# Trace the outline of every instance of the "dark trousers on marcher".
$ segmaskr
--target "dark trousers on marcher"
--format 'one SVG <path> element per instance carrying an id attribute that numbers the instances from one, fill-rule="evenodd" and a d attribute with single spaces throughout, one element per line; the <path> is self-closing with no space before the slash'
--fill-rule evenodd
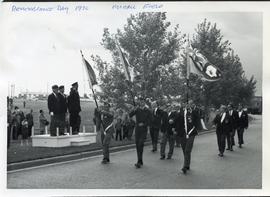
<path id="1" fill-rule="evenodd" d="M 65 117 L 65 113 L 63 114 L 59 114 L 59 122 L 60 120 L 59 125 L 60 125 L 59 128 L 59 135 L 64 135 L 65 131 L 66 124 Z"/>
<path id="2" fill-rule="evenodd" d="M 180 136 L 175 136 L 175 143 L 176 141 L 175 145 L 176 147 L 180 147 Z"/>
<path id="3" fill-rule="evenodd" d="M 135 129 L 135 139 L 137 155 L 138 163 L 143 164 L 143 154 L 144 144 L 147 134 L 147 127 L 143 126 L 139 127 L 138 125 Z"/>
<path id="4" fill-rule="evenodd" d="M 195 137 L 196 136 L 189 136 L 189 138 L 183 137 L 180 138 L 180 142 L 184 156 L 184 163 L 183 167 L 186 168 L 186 167 L 190 167 L 191 159 L 191 154 L 192 150 Z"/>
<path id="5" fill-rule="evenodd" d="M 231 145 L 234 146 L 235 144 L 235 142 L 234 138 L 236 130 L 234 128 L 231 133 Z"/>
<path id="6" fill-rule="evenodd" d="M 230 132 L 226 134 L 227 148 L 230 149 L 232 148 L 232 144 L 231 137 L 232 133 Z"/>
<path id="7" fill-rule="evenodd" d="M 244 144 L 243 136 L 244 130 L 244 128 L 239 128 L 237 129 L 238 141 L 239 146 L 240 145 Z"/>
<path id="8" fill-rule="evenodd" d="M 159 128 L 151 127 L 150 129 L 150 133 L 152 144 L 153 150 L 157 151 L 155 150 L 157 150 L 157 146 L 159 133 Z"/>
<path id="9" fill-rule="evenodd" d="M 217 138 L 217 140 L 219 152 L 223 154 L 225 150 L 226 143 L 225 138 L 226 140 L 226 134 L 218 132 L 216 132 Z"/>
<path id="10" fill-rule="evenodd" d="M 79 132 L 81 121 L 81 119 L 79 113 L 70 113 L 70 125 L 72 128 L 72 132 L 73 136 L 74 134 L 78 134 Z"/>
<path id="11" fill-rule="evenodd" d="M 103 160 L 109 160 L 109 148 L 111 140 L 114 130 L 112 127 L 106 131 L 106 136 L 102 131 L 101 135 L 101 139 L 103 151 Z"/>
<path id="12" fill-rule="evenodd" d="M 122 130 L 121 129 L 117 129 L 116 131 L 115 138 L 116 142 L 118 139 L 119 136 L 119 140 L 122 141 Z"/>
<path id="13" fill-rule="evenodd" d="M 169 148 L 168 157 L 171 158 L 173 154 L 175 141 L 175 136 L 173 135 L 169 135 L 165 133 L 162 133 L 162 136 L 160 146 L 160 151 L 161 157 L 165 157 L 165 152 L 167 141 L 169 142 Z"/>

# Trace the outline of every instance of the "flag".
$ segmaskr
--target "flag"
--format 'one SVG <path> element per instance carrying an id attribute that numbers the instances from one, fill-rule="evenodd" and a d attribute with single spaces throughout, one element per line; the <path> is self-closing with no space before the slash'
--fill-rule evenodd
<path id="1" fill-rule="evenodd" d="M 134 77 L 134 71 L 132 68 L 130 72 L 129 70 L 130 67 L 129 63 L 125 57 L 125 56 L 120 47 L 118 44 L 119 43 L 116 43 L 117 45 L 118 52 L 120 56 L 121 64 L 123 65 L 125 74 L 126 80 L 131 81 L 133 81 Z"/>
<path id="2" fill-rule="evenodd" d="M 190 72 L 191 73 L 197 74 L 197 75 L 202 77 L 202 80 L 211 81 L 216 81 L 220 79 L 221 77 L 221 71 L 215 66 L 209 62 L 205 56 L 200 53 L 197 49 L 192 49 L 190 45 L 187 49 L 186 54 L 187 52 L 187 79 L 189 79 Z"/>
<path id="3" fill-rule="evenodd" d="M 89 79 L 89 85 L 92 90 L 93 86 L 93 85 L 97 84 L 96 76 L 94 71 L 90 64 L 89 63 L 84 57 L 81 51 L 82 56 L 82 60 L 84 65 L 85 65 L 86 69 Z"/>

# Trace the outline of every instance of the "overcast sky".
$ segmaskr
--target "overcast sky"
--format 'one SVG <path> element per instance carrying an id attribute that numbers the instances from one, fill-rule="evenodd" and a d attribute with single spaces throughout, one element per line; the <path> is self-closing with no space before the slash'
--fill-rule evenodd
<path id="1" fill-rule="evenodd" d="M 48 14 L 26 13 L 22 16 L 16 13 L 11 13 L 9 17 L 5 21 L 3 30 L 1 56 L 2 62 L 0 67 L 6 81 L 16 85 L 16 94 L 26 90 L 47 92 L 47 85 L 50 93 L 52 84 L 66 85 L 66 93 L 68 93 L 70 85 L 77 80 L 80 85 L 80 93 L 83 94 L 85 85 L 86 93 L 90 93 L 88 84 L 83 82 L 87 79 L 83 67 L 79 51 L 81 48 L 91 65 L 90 55 L 95 54 L 99 55 L 105 59 L 110 61 L 110 55 L 100 44 L 103 32 L 103 28 L 108 27 L 112 33 L 115 33 L 117 28 L 122 28 L 131 12 L 125 11 L 114 11 L 110 9 L 104 10 L 101 6 L 84 14 L 74 14 L 52 13 Z M 192 35 L 198 23 L 202 22 L 204 18 L 213 23 L 217 23 L 217 27 L 221 30 L 225 40 L 229 40 L 240 58 L 247 77 L 250 78 L 253 74 L 257 81 L 257 88 L 256 95 L 262 95 L 262 14 L 258 12 L 185 12 L 186 13 L 167 10 L 167 20 L 171 22 L 172 27 L 179 23 L 182 33 L 188 33 Z"/>

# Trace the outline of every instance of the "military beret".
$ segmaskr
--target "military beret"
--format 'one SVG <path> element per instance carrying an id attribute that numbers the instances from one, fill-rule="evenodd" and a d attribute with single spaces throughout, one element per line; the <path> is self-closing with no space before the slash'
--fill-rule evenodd
<path id="1" fill-rule="evenodd" d="M 52 89 L 58 89 L 58 85 L 54 85 L 53 84 Z"/>
<path id="2" fill-rule="evenodd" d="M 78 85 L 78 82 L 76 82 L 72 84 L 72 87 Z"/>

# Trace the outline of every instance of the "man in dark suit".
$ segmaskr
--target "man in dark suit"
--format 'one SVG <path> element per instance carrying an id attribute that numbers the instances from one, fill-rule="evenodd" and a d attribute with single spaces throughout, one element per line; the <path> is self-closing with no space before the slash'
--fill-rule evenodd
<path id="1" fill-rule="evenodd" d="M 66 126 L 66 122 L 67 108 L 67 97 L 64 93 L 65 90 L 63 85 L 61 86 L 59 86 L 59 106 L 60 104 L 59 108 L 60 124 L 61 125 L 59 130 L 59 134 L 62 135 L 64 135 Z"/>
<path id="2" fill-rule="evenodd" d="M 175 142 L 176 130 L 176 124 L 177 112 L 175 109 L 175 105 L 170 105 L 172 106 L 168 106 L 168 108 L 163 112 L 162 121 L 162 134 L 160 148 L 160 152 L 161 158 L 159 159 L 164 160 L 165 158 L 165 151 L 167 142 L 169 142 L 169 151 L 167 157 L 167 159 L 171 159 L 173 154 Z"/>
<path id="3" fill-rule="evenodd" d="M 244 144 L 243 136 L 244 130 L 248 128 L 249 124 L 247 111 L 246 113 L 243 109 L 243 108 L 242 104 L 239 104 L 238 109 L 238 114 L 237 121 L 236 125 L 237 123 L 237 128 L 238 140 L 239 148 L 242 148 L 242 144 Z"/>
<path id="4" fill-rule="evenodd" d="M 231 131 L 227 137 L 227 148 L 228 146 L 227 150 L 233 151 L 233 146 L 235 145 L 235 141 L 234 139 L 236 128 L 238 126 L 236 126 L 238 115 L 237 111 L 233 109 L 233 108 L 232 104 L 229 104 L 228 107 L 228 112 L 230 119 L 231 127 Z"/>
<path id="5" fill-rule="evenodd" d="M 151 119 L 150 134 L 152 142 L 152 148 L 153 146 L 152 152 L 156 152 L 157 151 L 157 147 L 159 132 L 161 125 L 161 111 L 157 104 L 156 100 L 155 102 L 152 103 Z"/>
<path id="6" fill-rule="evenodd" d="M 139 101 L 139 106 L 134 108 L 129 114 L 130 117 L 133 117 L 135 114 L 136 119 L 135 134 L 135 139 L 137 155 L 137 162 L 135 165 L 136 168 L 141 168 L 141 167 L 143 164 L 143 153 L 144 143 L 147 136 L 147 133 L 149 130 L 151 118 L 151 113 L 147 106 L 144 98 L 140 97 L 139 98 L 138 103 Z"/>
<path id="7" fill-rule="evenodd" d="M 179 135 L 182 149 L 184 157 L 184 163 L 182 169 L 182 171 L 185 175 L 190 168 L 191 158 L 191 154 L 195 137 L 198 133 L 198 130 L 200 118 L 199 114 L 197 110 L 194 110 L 194 105 L 192 101 L 188 101 L 190 102 L 185 106 L 183 110 L 180 110 L 180 113 L 178 113 L 177 124 L 176 126 L 177 130 L 177 135 Z"/>
<path id="8" fill-rule="evenodd" d="M 225 105 L 221 105 L 220 109 L 220 113 L 216 115 L 216 116 L 213 122 L 216 126 L 216 132 L 218 145 L 219 153 L 218 155 L 221 157 L 225 156 L 224 155 L 225 147 L 225 141 L 226 137 L 231 131 L 231 126 L 229 114 L 226 111 L 226 107 Z"/>
<path id="9" fill-rule="evenodd" d="M 28 124 L 28 137 L 31 137 L 32 133 L 32 127 L 34 126 L 33 115 L 33 111 L 31 108 L 30 111 L 27 115 L 26 113 L 25 119 L 26 117 Z"/>
<path id="10" fill-rule="evenodd" d="M 53 92 L 48 96 L 48 107 L 51 120 L 50 129 L 50 135 L 52 136 L 56 136 L 56 128 L 60 128 L 60 109 L 59 111 L 60 105 L 59 101 L 58 87 L 59 86 L 55 85 L 51 87 Z"/>
<path id="11" fill-rule="evenodd" d="M 70 115 L 70 125 L 72 128 L 72 134 L 78 134 L 79 132 L 81 121 L 80 115 L 79 114 L 81 110 L 80 101 L 80 97 L 78 91 L 78 83 L 76 82 L 72 84 L 72 88 L 71 89 L 70 94 L 68 97 L 68 108 Z"/>

